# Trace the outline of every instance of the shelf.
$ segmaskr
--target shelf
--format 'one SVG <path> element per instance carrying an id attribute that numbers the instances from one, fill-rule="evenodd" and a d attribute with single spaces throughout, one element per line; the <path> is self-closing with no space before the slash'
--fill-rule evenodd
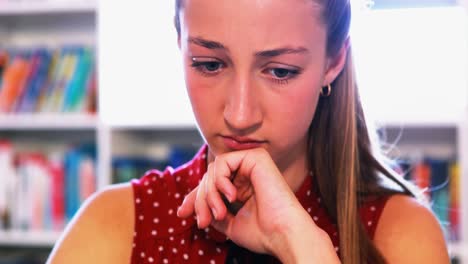
<path id="1" fill-rule="evenodd" d="M 0 130 L 32 130 L 65 129 L 97 129 L 98 120 L 96 116 L 88 114 L 4 114 L 0 115 Z"/>
<path id="2" fill-rule="evenodd" d="M 46 232 L 36 231 L 32 232 L 26 231 L 0 231 L 0 246 L 13 246 L 36 247 L 34 246 L 43 247 L 52 247 L 59 238 L 61 234 L 60 232 L 56 232 L 50 231 Z"/>
<path id="3" fill-rule="evenodd" d="M 461 120 L 453 117 L 447 118 L 434 118 L 406 115 L 408 116 L 402 117 L 389 117 L 376 119 L 375 123 L 379 126 L 394 127 L 440 127 L 453 128 L 457 128 L 461 122 Z"/>
<path id="4" fill-rule="evenodd" d="M 466 251 L 468 249 L 468 245 L 463 244 L 459 243 L 449 243 L 448 247 L 449 251 L 451 257 L 456 257 L 464 259 L 468 255 Z"/>
<path id="5" fill-rule="evenodd" d="M 40 14 L 63 13 L 72 13 L 95 12 L 97 8 L 97 2 L 89 0 L 75 1 L 44 0 L 40 1 L 27 0 L 17 1 L 8 0 L 6 1 L 0 1 L 0 15 L 21 15 Z"/>

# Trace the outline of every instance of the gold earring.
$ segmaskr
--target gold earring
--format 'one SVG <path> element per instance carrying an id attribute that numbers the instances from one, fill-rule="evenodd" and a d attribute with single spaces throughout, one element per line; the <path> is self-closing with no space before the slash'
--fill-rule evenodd
<path id="1" fill-rule="evenodd" d="M 324 97 L 329 97 L 331 95 L 332 89 L 331 84 L 329 84 L 325 87 L 322 87 L 321 91 L 321 95 Z"/>

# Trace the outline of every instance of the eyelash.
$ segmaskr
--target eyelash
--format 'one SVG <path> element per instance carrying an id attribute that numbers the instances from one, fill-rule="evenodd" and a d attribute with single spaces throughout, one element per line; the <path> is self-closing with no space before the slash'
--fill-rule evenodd
<path id="1" fill-rule="evenodd" d="M 221 69 L 226 67 L 227 66 L 223 63 L 218 61 L 211 60 L 213 61 L 193 61 L 191 65 L 190 66 L 192 67 L 196 70 L 201 74 L 208 77 L 216 75 Z M 262 71 L 262 73 L 269 73 L 274 70 L 284 70 L 288 72 L 287 77 L 279 78 L 275 77 L 271 77 L 269 78 L 277 84 L 282 85 L 288 84 L 289 80 L 291 80 L 297 77 L 297 76 L 301 74 L 301 70 L 297 69 L 289 69 L 278 67 L 274 68 L 268 68 Z M 219 68 L 215 71 L 207 71 L 206 68 L 210 63 L 217 63 L 219 64 Z"/>
<path id="2" fill-rule="evenodd" d="M 278 84 L 283 85 L 288 84 L 289 80 L 291 80 L 295 78 L 300 74 L 301 74 L 301 70 L 297 69 L 290 69 L 278 67 L 274 68 L 268 68 L 263 71 L 269 73 L 274 70 L 284 70 L 288 72 L 287 75 L 287 77 L 280 78 L 276 77 L 270 78 L 273 81 Z"/>
<path id="3" fill-rule="evenodd" d="M 205 61 L 201 62 L 197 61 L 192 62 L 191 67 L 192 67 L 200 73 L 206 76 L 212 76 L 218 73 L 220 69 L 224 68 L 225 66 L 226 65 L 218 61 L 214 61 L 214 60 L 212 61 Z M 219 68 L 215 71 L 207 71 L 205 67 L 212 63 L 217 63 L 219 64 Z"/>

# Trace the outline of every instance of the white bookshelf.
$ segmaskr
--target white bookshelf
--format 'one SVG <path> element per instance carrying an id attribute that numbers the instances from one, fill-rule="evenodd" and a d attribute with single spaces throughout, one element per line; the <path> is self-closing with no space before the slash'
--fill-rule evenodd
<path id="1" fill-rule="evenodd" d="M 59 239 L 61 232 L 55 231 L 50 231 L 46 232 L 42 231 L 16 231 L 0 231 L 0 246 L 7 246 L 12 247 L 10 246 L 27 247 L 52 247 L 57 240 Z"/>
<path id="2" fill-rule="evenodd" d="M 37 46 L 55 48 L 65 45 L 83 44 L 92 47 L 96 47 L 96 15 L 99 3 L 95 0 L 6 0 L 0 2 L 0 48 L 9 47 L 30 47 Z M 98 152 L 97 175 L 108 175 L 105 164 L 107 154 L 100 150 L 105 150 L 108 131 L 101 121 L 99 113 L 94 114 L 68 113 L 30 113 L 12 114 L 0 113 L 0 137 L 11 139 L 12 144 L 19 150 L 48 152 L 66 149 L 70 143 L 92 140 L 97 146 Z M 26 250 L 35 247 L 51 248 L 60 236 L 61 232 L 55 231 L 30 231 L 10 230 L 8 231 L 0 231 L 0 247 L 17 247 Z M 97 190 L 101 189 L 110 184 L 110 180 L 100 176 L 97 180 Z"/>
<path id="3" fill-rule="evenodd" d="M 0 2 L 0 15 L 26 15 L 39 14 L 70 13 L 91 12 L 95 12 L 97 4 L 96 1 L 90 0 L 73 1 L 47 0 L 34 1 L 22 0 L 15 1 L 4 1 Z"/>
<path id="4" fill-rule="evenodd" d="M 52 130 L 65 130 L 82 129 L 86 130 L 93 129 L 93 130 L 98 128 L 98 119 L 95 115 L 87 114 L 66 113 L 54 114 L 43 114 L 40 113 L 36 114 L 0 114 L 0 130 L 39 130 L 43 129 Z"/>
<path id="5" fill-rule="evenodd" d="M 467 257 L 468 257 L 468 253 L 466 249 L 468 248 L 468 246 L 467 244 L 457 243 L 451 243 L 453 244 L 449 244 L 449 252 L 450 256 L 457 256 L 462 262 L 460 263 L 466 263 Z"/>

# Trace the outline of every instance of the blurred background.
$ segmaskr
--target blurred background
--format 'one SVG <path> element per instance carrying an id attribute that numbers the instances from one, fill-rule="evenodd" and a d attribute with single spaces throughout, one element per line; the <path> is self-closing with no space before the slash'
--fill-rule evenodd
<path id="1" fill-rule="evenodd" d="M 0 263 L 43 263 L 61 232 L 84 200 L 92 193 L 114 183 L 125 182 L 139 177 L 148 169 L 179 165 L 190 159 L 202 142 L 197 130 L 185 90 L 173 21 L 173 1 L 21 0 L 0 0 Z M 351 33 L 352 45 L 362 100 L 382 139 L 386 142 L 385 149 L 399 162 L 401 173 L 425 190 L 444 229 L 454 263 L 468 263 L 468 200 L 463 191 L 468 189 L 468 45 L 468 0 L 352 0 L 354 9 Z"/>

